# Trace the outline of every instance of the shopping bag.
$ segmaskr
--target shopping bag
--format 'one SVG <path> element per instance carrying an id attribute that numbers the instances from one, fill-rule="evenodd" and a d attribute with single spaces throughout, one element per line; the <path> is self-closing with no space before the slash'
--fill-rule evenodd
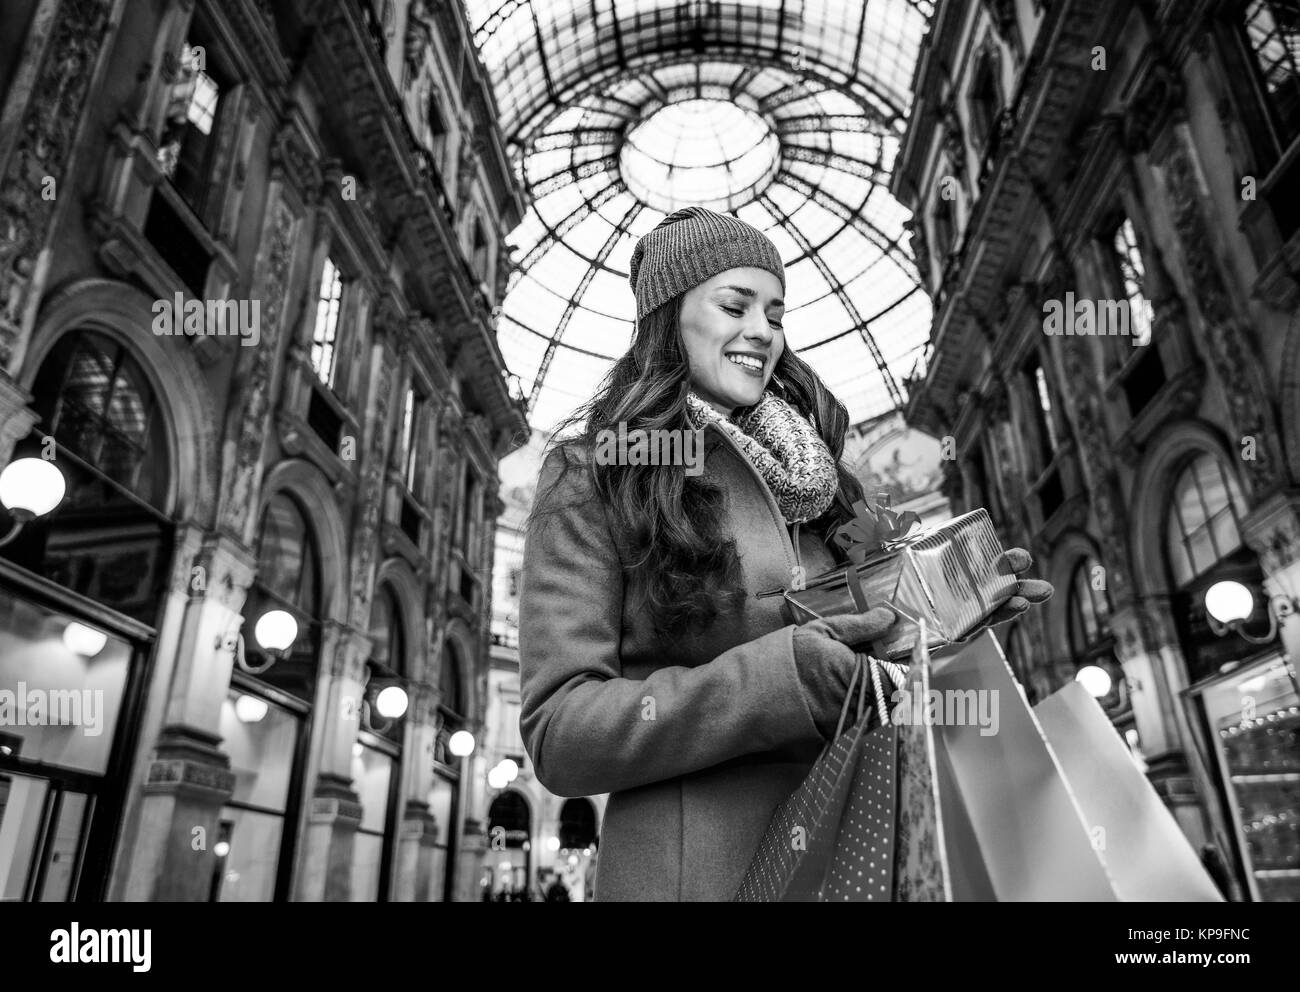
<path id="1" fill-rule="evenodd" d="M 893 891 L 893 855 L 897 728 L 888 720 L 885 684 L 892 690 L 902 683 L 903 667 L 859 654 L 836 733 L 795 793 L 776 809 L 735 897 L 736 901 L 889 901 Z"/>
<path id="2" fill-rule="evenodd" d="M 919 716 L 934 723 L 937 750 L 941 750 L 941 795 L 950 811 L 960 808 L 969 824 L 965 848 L 948 854 L 977 884 L 965 888 L 956 898 L 992 898 L 1002 901 L 1114 901 L 1117 896 L 1079 805 L 992 632 L 987 629 L 968 641 L 927 652 L 932 695 L 923 710 L 914 699 L 904 713 L 913 720 Z"/>
<path id="3" fill-rule="evenodd" d="M 1147 900 L 1223 901 L 1170 815 L 1133 764 L 1118 736 L 1094 701 L 1081 697 L 1082 687 L 1074 685 L 1031 709 L 992 632 L 986 631 L 970 641 L 930 653 L 931 683 L 946 701 L 964 693 L 968 713 L 973 689 L 977 708 L 982 698 L 997 702 L 997 728 L 989 734 L 978 720 L 945 720 L 937 729 L 937 743 L 946 759 L 959 800 L 943 808 L 964 810 L 994 897 L 999 900 L 1053 900 L 1086 901 Z M 964 868 L 969 863 L 950 847 L 949 859 Z"/>
<path id="4" fill-rule="evenodd" d="M 1034 712 L 1080 806 L 1094 842 L 1121 899 L 1145 901 L 1223 901 L 1223 897 L 1181 829 L 1144 774 L 1137 767 L 1127 747 L 1094 698 L 1077 682 L 1073 682 L 1034 706 Z"/>

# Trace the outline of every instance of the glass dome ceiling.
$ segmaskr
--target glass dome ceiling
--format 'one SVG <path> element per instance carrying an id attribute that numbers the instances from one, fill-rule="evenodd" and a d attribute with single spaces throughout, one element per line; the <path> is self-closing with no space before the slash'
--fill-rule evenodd
<path id="1" fill-rule="evenodd" d="M 531 425 L 547 431 L 591 396 L 615 359 L 627 349 L 634 327 L 634 301 L 627 275 L 634 242 L 673 210 L 692 203 L 734 214 L 770 236 L 786 264 L 786 342 L 815 367 L 857 423 L 903 405 L 903 382 L 928 342 L 931 308 L 913 263 L 903 225 L 909 216 L 886 189 L 910 102 L 910 78 L 933 5 L 925 0 L 875 0 L 854 4 L 816 0 L 752 0 L 742 3 L 653 0 L 465 0 L 476 44 L 492 78 L 510 153 L 530 205 L 523 223 L 509 236 L 519 268 L 509 282 L 497 329 L 503 353 L 529 396 Z"/>

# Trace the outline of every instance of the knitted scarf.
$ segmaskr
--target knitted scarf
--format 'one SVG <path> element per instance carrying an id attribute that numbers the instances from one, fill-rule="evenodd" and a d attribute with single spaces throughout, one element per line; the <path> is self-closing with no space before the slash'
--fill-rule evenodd
<path id="1" fill-rule="evenodd" d="M 726 418 L 692 392 L 687 397 L 688 414 L 697 430 L 713 422 L 731 437 L 768 485 L 787 523 L 801 523 L 818 518 L 832 503 L 838 488 L 836 461 L 813 425 L 784 400 L 767 391 L 759 402 L 736 420 Z"/>

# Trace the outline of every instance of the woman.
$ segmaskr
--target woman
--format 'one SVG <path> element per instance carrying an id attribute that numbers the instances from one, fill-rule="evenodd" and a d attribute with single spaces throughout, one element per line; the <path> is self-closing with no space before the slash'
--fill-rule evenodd
<path id="1" fill-rule="evenodd" d="M 602 830 L 596 899 L 609 900 L 731 900 L 776 807 L 796 789 L 834 730 L 853 668 L 855 644 L 866 647 L 895 621 L 888 607 L 793 627 L 780 597 L 756 599 L 755 592 L 788 586 L 798 566 L 810 577 L 838 563 L 826 539 L 849 515 L 862 487 L 840 465 L 848 414 L 807 364 L 786 348 L 782 328 L 784 269 L 775 245 L 762 233 L 733 217 L 691 206 L 671 214 L 636 244 L 630 267 L 638 327 L 631 349 L 616 363 L 597 396 L 570 421 L 583 427 L 576 440 L 555 446 L 544 463 L 526 543 L 521 602 L 521 731 L 539 781 L 560 797 L 610 793 Z M 600 431 L 617 429 L 703 430 L 703 472 L 686 465 L 612 464 L 595 454 Z M 1052 593 L 1048 583 L 1026 581 L 993 621 L 1008 619 Z M 1007 555 L 1017 573 L 1029 565 L 1028 554 L 1018 550 Z"/>

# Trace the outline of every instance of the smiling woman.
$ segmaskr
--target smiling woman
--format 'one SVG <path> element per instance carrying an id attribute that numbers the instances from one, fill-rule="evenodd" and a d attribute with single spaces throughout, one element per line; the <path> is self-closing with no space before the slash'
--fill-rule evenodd
<path id="1" fill-rule="evenodd" d="M 776 248 L 761 232 L 733 217 L 691 206 L 670 215 L 639 241 L 630 260 L 638 333 L 593 400 L 574 417 L 578 435 L 558 445 L 544 463 L 525 550 L 520 634 L 521 730 L 539 782 L 561 797 L 608 794 L 595 896 L 600 900 L 725 900 L 733 897 L 775 808 L 794 791 L 833 732 L 855 663 L 854 647 L 882 637 L 895 618 L 887 607 L 796 629 L 779 599 L 755 597 L 760 589 L 787 585 L 799 568 L 824 571 L 839 557 L 826 538 L 849 517 L 862 488 L 839 463 L 848 422 L 846 410 L 783 339 L 785 271 Z M 650 431 L 700 430 L 704 438 L 703 472 L 693 476 L 683 465 L 596 457 L 597 439 L 615 428 Z"/>

